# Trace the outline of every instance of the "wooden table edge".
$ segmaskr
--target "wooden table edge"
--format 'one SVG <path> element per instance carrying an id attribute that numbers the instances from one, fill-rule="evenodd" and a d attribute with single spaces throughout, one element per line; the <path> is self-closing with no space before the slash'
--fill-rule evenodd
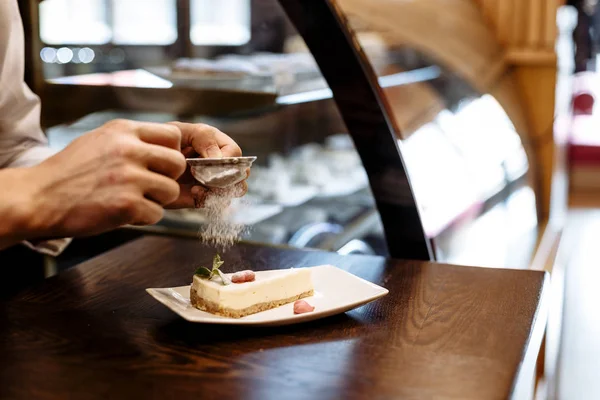
<path id="1" fill-rule="evenodd" d="M 539 302 L 532 323 L 532 328 L 526 344 L 523 356 L 517 370 L 517 375 L 513 381 L 513 385 L 511 389 L 511 398 L 516 399 L 524 398 L 522 392 L 527 390 L 527 385 L 531 384 L 535 387 L 535 369 L 542 343 L 545 334 L 550 306 L 550 294 L 551 290 L 550 286 L 550 274 L 544 271 L 544 278 L 542 287 L 539 293 Z"/>

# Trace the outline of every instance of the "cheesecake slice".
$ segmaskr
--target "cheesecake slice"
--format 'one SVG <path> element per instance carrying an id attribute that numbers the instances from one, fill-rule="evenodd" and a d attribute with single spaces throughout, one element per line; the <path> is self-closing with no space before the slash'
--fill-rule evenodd
<path id="1" fill-rule="evenodd" d="M 201 310 L 226 317 L 239 318 L 252 314 L 271 309 L 313 295 L 314 293 L 310 269 L 302 268 L 283 270 L 261 271 L 255 273 L 251 282 L 235 283 L 231 282 L 233 274 L 223 274 L 228 284 L 224 284 L 222 277 L 216 276 L 209 280 L 195 274 L 191 288 L 190 299 L 193 306 Z"/>

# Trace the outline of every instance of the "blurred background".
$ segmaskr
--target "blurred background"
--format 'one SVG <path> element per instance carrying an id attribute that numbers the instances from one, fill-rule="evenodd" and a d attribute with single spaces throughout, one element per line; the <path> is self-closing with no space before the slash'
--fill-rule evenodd
<path id="1" fill-rule="evenodd" d="M 45 98 L 43 119 L 52 146 L 59 150 L 80 134 L 116 117 L 153 121 L 183 120 L 213 124 L 234 137 L 246 153 L 260 157 L 251 179 L 249 196 L 233 217 L 253 226 L 246 239 L 271 243 L 346 252 L 386 255 L 385 241 L 364 170 L 316 62 L 275 0 L 148 0 L 142 7 L 139 0 L 45 0 L 33 11 L 40 23 L 32 31 L 32 83 Z M 384 89 L 400 131 L 398 135 L 422 214 L 424 228 L 435 248 L 438 261 L 517 268 L 527 267 L 535 249 L 538 226 L 536 198 L 527 154 L 518 129 L 495 96 L 477 89 L 478 81 L 468 78 L 419 42 L 413 44 L 403 31 L 385 32 L 390 21 L 360 18 L 370 10 L 361 8 L 369 2 L 341 2 Z M 461 64 L 474 63 L 473 76 L 488 62 L 498 63 L 501 50 L 490 31 L 486 53 L 479 53 L 482 43 L 460 44 L 467 58 Z M 166 229 L 196 232 L 203 219 L 202 211 L 171 212 L 160 225 Z M 428 2 L 409 2 L 403 5 L 388 1 L 380 4 L 399 14 L 412 13 L 426 19 L 438 19 Z M 484 20 L 472 22 L 474 30 L 485 29 Z"/>
<path id="2" fill-rule="evenodd" d="M 537 397 L 570 399 L 599 398 L 600 391 L 587 360 L 591 354 L 600 355 L 600 346 L 592 341 L 600 327 L 587 313 L 600 299 L 592 293 L 596 248 L 594 241 L 600 203 L 600 148 L 595 100 L 597 89 L 598 1 L 521 0 L 336 0 L 345 22 L 362 49 L 383 93 L 412 185 L 426 235 L 439 262 L 500 268 L 541 269 L 552 272 L 553 307 L 538 376 Z M 53 148 L 61 149 L 78 136 L 114 118 L 161 122 L 176 120 L 212 124 L 233 137 L 247 154 L 258 156 L 246 198 L 232 205 L 230 219 L 250 226 L 243 239 L 264 244 L 325 250 L 346 254 L 388 255 L 390 245 L 386 240 L 365 169 L 316 60 L 276 0 L 19 0 L 27 36 L 27 82 L 43 100 L 42 123 Z M 78 240 L 59 259 L 46 259 L 46 275 L 50 275 L 143 234 L 195 237 L 206 218 L 202 210 L 168 211 L 163 221 L 153 227 L 125 229 L 98 237 Z"/>

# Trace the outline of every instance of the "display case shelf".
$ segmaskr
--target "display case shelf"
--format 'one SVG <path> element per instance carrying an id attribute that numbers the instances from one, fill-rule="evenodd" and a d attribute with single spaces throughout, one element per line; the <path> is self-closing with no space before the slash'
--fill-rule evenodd
<path id="1" fill-rule="evenodd" d="M 244 218 L 255 227 L 244 239 L 284 245 L 305 246 L 334 251 L 366 252 L 408 258 L 433 259 L 434 252 L 430 245 L 439 246 L 439 259 L 455 253 L 448 245 L 496 205 L 508 201 L 516 185 L 529 185 L 529 161 L 519 137 L 518 129 L 491 95 L 480 92 L 453 70 L 425 51 L 389 39 L 393 31 L 378 35 L 376 26 L 364 27 L 354 19 L 349 22 L 343 6 L 328 0 L 307 3 L 290 0 L 262 2 L 261 7 L 276 10 L 273 14 L 286 19 L 288 42 L 282 51 L 301 54 L 305 59 L 314 57 L 316 73 L 298 75 L 286 80 L 286 71 L 267 77 L 238 79 L 174 78 L 169 68 L 175 61 L 158 66 L 135 65 L 137 69 L 106 73 L 69 76 L 48 80 L 43 91 L 45 123 L 52 147 L 59 149 L 81 134 L 113 118 L 124 118 L 163 122 L 174 120 L 208 123 L 230 134 L 248 154 L 258 155 L 257 168 L 268 168 L 273 157 L 289 160 L 305 147 L 326 146 L 329 139 L 340 133 L 352 139 L 352 149 L 369 181 L 371 187 L 355 194 L 324 199 L 312 198 L 318 189 L 293 176 L 288 177 L 298 198 L 284 200 L 258 196 Z M 164 232 L 197 234 L 202 215 L 193 211 L 168 214 L 159 225 L 148 229 Z M 242 61 L 256 57 L 273 57 L 264 53 L 228 54 L 220 49 L 217 59 Z M 268 180 L 250 182 L 252 186 L 269 185 Z M 357 206 L 355 198 L 367 199 Z M 65 99 L 60 103 L 51 101 L 57 98 Z"/>

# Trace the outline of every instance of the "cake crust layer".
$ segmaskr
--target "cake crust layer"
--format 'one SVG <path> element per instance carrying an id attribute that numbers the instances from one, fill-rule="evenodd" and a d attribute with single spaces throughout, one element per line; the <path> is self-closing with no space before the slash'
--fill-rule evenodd
<path id="1" fill-rule="evenodd" d="M 304 298 L 314 295 L 314 290 L 307 291 L 295 296 L 285 299 L 277 300 L 269 302 L 259 303 L 243 309 L 239 310 L 221 307 L 221 306 L 213 302 L 198 297 L 196 292 L 192 287 L 190 290 L 190 301 L 193 306 L 203 311 L 222 316 L 232 318 L 239 318 L 278 307 L 295 301 Z"/>

